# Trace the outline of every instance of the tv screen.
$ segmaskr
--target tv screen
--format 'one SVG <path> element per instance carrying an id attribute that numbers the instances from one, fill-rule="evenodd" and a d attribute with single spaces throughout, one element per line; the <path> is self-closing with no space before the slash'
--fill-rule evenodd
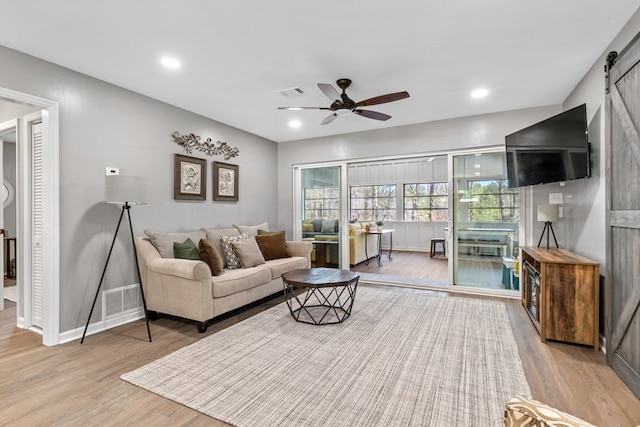
<path id="1" fill-rule="evenodd" d="M 587 129 L 586 105 L 583 104 L 509 135 L 505 136 L 507 171 L 510 188 L 585 178 L 590 177 L 589 148 Z"/>

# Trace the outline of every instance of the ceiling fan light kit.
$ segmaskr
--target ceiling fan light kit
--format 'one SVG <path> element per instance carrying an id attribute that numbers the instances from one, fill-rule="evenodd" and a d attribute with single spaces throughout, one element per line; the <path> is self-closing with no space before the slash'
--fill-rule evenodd
<path id="1" fill-rule="evenodd" d="M 409 97 L 409 93 L 406 91 L 392 93 L 370 98 L 357 102 L 353 101 L 346 93 L 346 89 L 351 85 L 352 81 L 346 78 L 336 80 L 337 86 L 342 89 L 342 93 L 338 92 L 331 84 L 323 83 L 317 83 L 318 87 L 333 103 L 328 107 L 279 107 L 279 109 L 291 110 L 314 109 L 332 111 L 332 114 L 325 118 L 320 124 L 323 125 L 331 123 L 339 116 L 345 116 L 354 113 L 363 117 L 376 120 L 385 121 L 392 117 L 386 114 L 374 111 L 361 109 L 360 107 L 365 106 L 376 105 L 401 100 Z"/>

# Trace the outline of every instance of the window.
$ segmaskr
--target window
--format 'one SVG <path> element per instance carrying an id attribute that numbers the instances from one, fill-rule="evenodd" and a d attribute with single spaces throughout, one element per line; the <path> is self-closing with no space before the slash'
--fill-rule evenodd
<path id="1" fill-rule="evenodd" d="M 350 219 L 356 219 L 360 221 L 396 220 L 396 185 L 371 185 L 369 186 L 354 186 L 350 188 Z"/>
<path id="2" fill-rule="evenodd" d="M 508 180 L 504 179 L 497 180 L 473 181 L 468 182 L 469 194 L 468 220 L 474 222 L 478 221 L 487 222 L 515 222 L 519 221 L 519 203 L 518 190 L 507 188 Z"/>
<path id="3" fill-rule="evenodd" d="M 445 182 L 438 182 L 434 183 L 404 184 L 404 221 L 423 221 L 427 222 L 432 221 L 448 221 L 448 184 Z"/>
<path id="4" fill-rule="evenodd" d="M 332 219 L 339 218 L 339 187 L 320 187 L 318 188 L 304 188 L 304 219 Z"/>

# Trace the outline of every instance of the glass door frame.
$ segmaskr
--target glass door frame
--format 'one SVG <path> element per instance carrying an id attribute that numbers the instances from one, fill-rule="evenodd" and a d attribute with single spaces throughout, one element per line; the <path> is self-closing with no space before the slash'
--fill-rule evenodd
<path id="1" fill-rule="evenodd" d="M 446 236 L 446 240 L 448 259 L 448 290 L 460 293 L 466 293 L 482 295 L 510 297 L 515 298 L 521 298 L 521 285 L 519 290 L 503 289 L 494 289 L 481 287 L 458 285 L 454 284 L 455 276 L 455 259 L 457 252 L 457 233 L 454 231 L 457 223 L 455 180 L 454 171 L 454 157 L 501 152 L 505 152 L 504 145 L 487 147 L 461 150 L 448 153 L 448 176 L 449 198 L 449 217 Z M 530 191 L 526 191 L 519 189 L 519 224 L 518 229 L 519 241 L 521 246 L 525 245 L 526 226 L 531 222 L 529 216 L 527 215 L 530 195 Z"/>
<path id="2" fill-rule="evenodd" d="M 293 178 L 293 216 L 292 214 L 293 222 L 292 226 L 293 234 L 293 240 L 298 241 L 302 241 L 302 229 L 301 225 L 303 220 L 302 215 L 303 200 L 302 193 L 302 171 L 312 169 L 337 167 L 339 170 L 340 181 L 339 188 L 340 199 L 339 200 L 339 228 L 338 232 L 339 238 L 339 258 L 338 269 L 350 270 L 349 257 L 349 230 L 348 217 L 349 205 L 347 175 L 347 162 L 329 162 L 331 163 L 295 164 L 292 166 Z"/>

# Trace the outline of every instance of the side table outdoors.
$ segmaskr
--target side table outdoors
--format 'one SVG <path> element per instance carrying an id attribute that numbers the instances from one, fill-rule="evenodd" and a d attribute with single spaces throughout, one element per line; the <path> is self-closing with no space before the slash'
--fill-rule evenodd
<path id="1" fill-rule="evenodd" d="M 294 270 L 282 274 L 285 298 L 291 314 L 295 321 L 317 325 L 341 323 L 350 316 L 355 298 L 358 281 L 360 276 L 350 271 L 330 268 L 311 268 Z"/>
<path id="2" fill-rule="evenodd" d="M 365 249 L 366 265 L 370 264 L 369 263 L 369 259 L 367 251 L 367 240 L 370 235 L 378 235 L 378 253 L 376 257 L 378 262 L 378 266 L 382 266 L 381 258 L 382 254 L 382 236 L 388 234 L 390 238 L 390 242 L 388 254 L 388 259 L 392 260 L 391 256 L 393 243 L 392 238 L 394 230 L 392 229 L 383 229 L 381 230 L 377 230 L 365 231 Z"/>

